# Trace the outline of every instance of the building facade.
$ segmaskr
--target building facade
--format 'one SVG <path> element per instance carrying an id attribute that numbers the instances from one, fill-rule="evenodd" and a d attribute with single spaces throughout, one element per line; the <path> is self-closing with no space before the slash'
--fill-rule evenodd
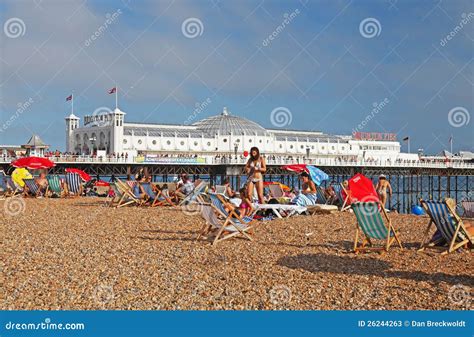
<path id="1" fill-rule="evenodd" d="M 79 154 L 91 154 L 102 151 L 108 155 L 126 153 L 130 156 L 161 154 L 176 154 L 225 155 L 241 154 L 254 146 L 267 155 L 318 157 L 348 157 L 362 159 L 397 159 L 400 155 L 400 145 L 394 134 L 368 133 L 359 133 L 352 135 L 330 135 L 320 132 L 277 129 L 266 129 L 254 122 L 232 114 L 225 107 L 220 114 L 203 119 L 191 125 L 159 124 L 147 124 L 127 122 L 124 118 L 126 114 L 118 109 L 103 114 L 84 116 L 82 127 L 79 118 L 72 114 L 66 118 L 66 143 L 68 152 Z"/>

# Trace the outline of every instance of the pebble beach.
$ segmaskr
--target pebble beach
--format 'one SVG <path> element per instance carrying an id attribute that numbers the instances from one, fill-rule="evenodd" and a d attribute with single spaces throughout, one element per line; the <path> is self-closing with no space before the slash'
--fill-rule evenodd
<path id="1" fill-rule="evenodd" d="M 474 280 L 472 253 L 466 250 L 443 256 L 436 251 L 416 252 L 429 218 L 410 215 L 389 214 L 405 248 L 393 246 L 388 253 L 355 254 L 351 252 L 356 228 L 354 215 L 348 212 L 333 214 L 303 216 L 259 222 L 255 230 L 255 241 L 233 238 L 212 246 L 209 239 L 195 240 L 196 234 L 204 223 L 200 216 L 185 214 L 179 208 L 161 207 L 152 208 L 142 207 L 107 208 L 102 198 L 36 199 L 1 200 L 0 281 L 2 285 L 0 303 L 2 310 L 261 310 L 471 310 Z"/>

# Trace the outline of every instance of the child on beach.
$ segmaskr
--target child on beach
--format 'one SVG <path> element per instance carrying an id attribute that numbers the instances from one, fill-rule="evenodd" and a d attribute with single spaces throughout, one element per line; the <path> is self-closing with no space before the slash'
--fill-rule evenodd
<path id="1" fill-rule="evenodd" d="M 242 217 L 250 215 L 253 211 L 253 208 L 251 200 L 249 200 L 247 192 L 247 189 L 244 187 L 239 190 L 239 191 L 241 199 L 242 200 L 240 204 L 239 209 L 240 214 Z"/>

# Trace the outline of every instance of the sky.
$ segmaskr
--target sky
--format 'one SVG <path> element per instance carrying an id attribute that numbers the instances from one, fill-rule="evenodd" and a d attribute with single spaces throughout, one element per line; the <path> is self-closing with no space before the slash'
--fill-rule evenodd
<path id="1" fill-rule="evenodd" d="M 225 105 L 232 114 L 250 119 L 267 128 L 275 128 L 319 131 L 347 136 L 355 131 L 396 133 L 399 141 L 410 136 L 411 152 L 423 147 L 425 153 L 435 154 L 450 147 L 450 136 L 454 151 L 465 150 L 474 151 L 474 75 L 474 2 L 466 0 L 423 1 L 407 0 L 248 1 L 198 0 L 193 1 L 163 0 L 2 0 L 0 7 L 0 144 L 24 144 L 34 132 L 54 149 L 65 150 L 65 117 L 71 113 L 71 103 L 65 98 L 74 92 L 74 112 L 79 118 L 104 107 L 115 108 L 115 98 L 107 91 L 117 85 L 119 89 L 119 108 L 124 111 L 128 122 L 170 123 L 183 124 L 194 114 L 197 120 L 220 113 Z M 407 144 L 403 143 L 402 151 L 407 152 Z"/>

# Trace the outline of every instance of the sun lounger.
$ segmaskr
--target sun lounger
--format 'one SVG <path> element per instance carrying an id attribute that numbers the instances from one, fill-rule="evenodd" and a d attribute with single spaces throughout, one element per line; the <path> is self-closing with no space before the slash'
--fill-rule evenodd
<path id="1" fill-rule="evenodd" d="M 241 235 L 247 239 L 252 241 L 253 240 L 249 232 L 253 228 L 247 224 L 234 222 L 227 219 L 223 221 L 219 220 L 215 213 L 215 209 L 211 205 L 203 204 L 201 206 L 201 216 L 205 221 L 205 225 L 201 229 L 196 238 L 196 240 L 205 235 L 206 235 L 213 230 L 217 231 L 216 235 L 213 241 L 213 245 L 216 245 L 217 243 L 238 235 Z"/>
<path id="2" fill-rule="evenodd" d="M 3 198 L 5 198 L 11 195 L 11 191 L 12 192 L 6 181 L 5 176 L 6 176 L 4 172 L 5 171 L 0 171 L 0 196 Z"/>
<path id="3" fill-rule="evenodd" d="M 144 183 L 140 183 L 141 186 L 145 192 L 147 199 L 145 202 L 151 202 L 150 205 L 152 206 L 157 202 L 159 195 L 153 191 L 153 189 L 151 183 L 145 182 Z"/>
<path id="4" fill-rule="evenodd" d="M 350 198 L 349 193 L 344 187 L 342 184 L 337 184 L 339 185 L 334 185 L 334 188 L 337 194 L 340 201 L 341 205 L 340 211 L 342 212 L 347 210 L 351 208 L 350 202 Z"/>
<path id="5" fill-rule="evenodd" d="M 474 218 L 474 201 L 471 201 L 465 200 L 460 202 L 463 208 L 463 216 L 469 218 Z"/>
<path id="6" fill-rule="evenodd" d="M 445 241 L 448 245 L 448 248 L 441 248 L 443 250 L 442 254 L 447 254 L 456 250 L 469 243 L 474 246 L 474 237 L 471 237 L 465 227 L 461 218 L 457 215 L 456 211 L 449 206 L 446 202 L 420 200 L 423 207 L 430 218 L 430 221 L 427 228 L 424 233 L 424 237 L 420 246 L 420 252 L 426 248 L 440 248 L 437 244 Z M 428 243 L 429 231 L 433 223 L 441 235 L 441 238 L 432 242 Z"/>
<path id="7" fill-rule="evenodd" d="M 218 194 L 225 196 L 226 196 L 226 188 L 227 190 L 226 186 L 222 185 L 216 185 L 215 188 L 215 193 Z"/>
<path id="8" fill-rule="evenodd" d="M 48 177 L 47 175 L 48 187 L 46 193 L 48 196 L 50 191 L 52 196 L 53 193 L 59 196 L 62 196 L 63 192 L 64 192 L 62 188 L 60 179 L 58 175 L 49 175 Z"/>
<path id="9" fill-rule="evenodd" d="M 23 179 L 24 184 L 25 182 L 24 195 L 25 197 L 29 196 L 38 197 L 41 195 L 41 191 L 39 186 L 36 183 L 34 178 L 29 178 L 31 179 Z"/>
<path id="10" fill-rule="evenodd" d="M 280 214 L 283 212 L 287 213 L 285 217 L 289 217 L 294 215 L 303 213 L 307 211 L 307 207 L 303 206 L 287 204 L 256 204 L 255 206 L 257 210 L 271 210 L 278 218 L 282 218 L 284 217 Z"/>
<path id="11" fill-rule="evenodd" d="M 65 177 L 66 185 L 67 183 L 68 191 L 69 195 L 78 196 L 82 195 L 82 186 L 81 177 L 76 173 L 71 173 L 67 172 Z"/>
<path id="12" fill-rule="evenodd" d="M 169 193 L 169 188 L 163 188 L 163 184 L 159 185 L 157 184 L 158 191 L 157 192 L 157 197 L 152 204 L 152 207 L 159 206 L 166 206 L 166 205 L 174 207 L 177 205 L 173 202 L 172 198 Z"/>
<path id="13" fill-rule="evenodd" d="M 199 181 L 198 185 L 196 186 L 195 186 L 194 190 L 179 202 L 180 207 L 181 206 L 195 201 L 202 202 L 203 202 L 202 198 L 199 196 L 206 190 L 207 184 L 207 183 L 203 181 Z"/>
<path id="14" fill-rule="evenodd" d="M 391 245 L 396 241 L 401 249 L 402 247 L 401 243 L 389 218 L 386 212 L 378 202 L 359 202 L 351 204 L 351 206 L 356 218 L 356 229 L 357 227 L 354 243 L 354 249 L 355 253 L 362 251 L 388 251 Z M 372 240 L 384 240 L 385 244 L 384 247 L 372 247 Z M 365 238 L 360 246 L 358 241 L 360 229 L 364 233 Z M 386 225 L 384 222 L 380 210 L 380 208 L 386 220 Z M 365 246 L 368 244 L 370 245 L 369 247 Z"/>
<path id="15" fill-rule="evenodd" d="M 236 224 L 244 224 L 248 226 L 252 226 L 256 221 L 252 217 L 248 216 L 242 217 L 234 210 L 229 212 L 225 209 L 223 201 L 222 196 L 213 193 L 209 193 L 210 201 L 211 199 L 211 204 L 217 212 L 219 214 L 226 219 L 226 224 L 230 222 Z"/>

